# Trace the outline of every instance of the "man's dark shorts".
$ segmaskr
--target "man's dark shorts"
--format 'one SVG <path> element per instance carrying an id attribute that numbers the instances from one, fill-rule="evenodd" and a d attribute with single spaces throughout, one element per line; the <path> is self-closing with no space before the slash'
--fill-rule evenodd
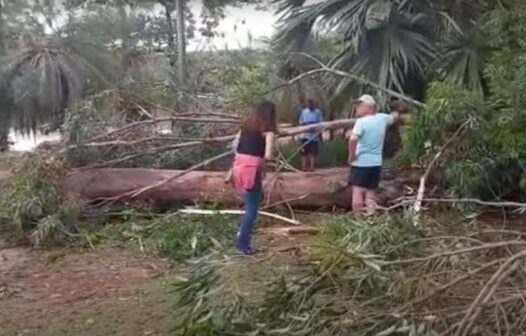
<path id="1" fill-rule="evenodd" d="M 319 142 L 306 139 L 302 139 L 301 142 L 301 155 L 304 156 L 310 155 L 315 157 L 318 153 L 319 149 Z"/>
<path id="2" fill-rule="evenodd" d="M 361 187 L 366 189 L 373 190 L 378 188 L 380 182 L 381 170 L 381 166 L 371 167 L 360 167 L 352 166 L 351 169 L 349 179 L 349 184 L 353 186 Z"/>

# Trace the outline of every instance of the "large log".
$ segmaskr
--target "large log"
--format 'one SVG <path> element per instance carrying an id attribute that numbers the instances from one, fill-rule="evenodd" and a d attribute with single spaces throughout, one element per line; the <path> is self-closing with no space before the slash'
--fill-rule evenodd
<path id="1" fill-rule="evenodd" d="M 347 187 L 348 169 L 344 168 L 323 169 L 312 173 L 298 172 L 279 173 L 277 177 L 275 173 L 267 173 L 264 184 L 265 190 L 265 204 L 272 204 L 288 201 L 291 205 L 301 207 L 327 207 L 334 206 L 348 208 L 350 204 L 350 193 Z M 63 186 L 67 193 L 74 194 L 88 200 L 101 200 L 119 196 L 133 190 L 151 185 L 181 173 L 181 171 L 173 170 L 110 168 L 71 172 L 65 180 Z M 216 201 L 227 204 L 237 205 L 241 203 L 240 194 L 233 189 L 231 185 L 224 183 L 226 172 L 200 171 L 193 171 L 145 193 L 140 196 L 141 199 L 164 204 L 169 203 L 188 203 L 202 201 Z M 403 185 L 407 179 L 401 181 L 386 171 L 380 187 L 380 202 L 385 203 L 402 195 L 404 191 Z"/>

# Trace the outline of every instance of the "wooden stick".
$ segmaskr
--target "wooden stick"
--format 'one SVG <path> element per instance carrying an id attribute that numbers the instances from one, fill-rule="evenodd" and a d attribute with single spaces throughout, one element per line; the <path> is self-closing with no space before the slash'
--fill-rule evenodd
<path id="1" fill-rule="evenodd" d="M 292 227 L 281 227 L 264 229 L 266 233 L 285 235 L 308 234 L 314 235 L 319 233 L 322 229 L 320 227 L 308 226 L 296 226 L 296 225 Z"/>
<path id="2" fill-rule="evenodd" d="M 157 137 L 141 139 L 129 142 L 117 140 L 111 141 L 97 142 L 96 140 L 128 130 L 132 128 L 148 126 L 156 122 L 160 122 L 174 119 L 172 118 L 161 118 L 163 119 L 158 119 L 131 123 L 118 129 L 104 135 L 95 137 L 83 144 L 70 146 L 70 148 L 85 146 L 94 147 L 120 145 L 135 145 L 144 142 L 164 139 L 161 137 Z M 356 119 L 342 119 L 340 120 L 332 121 L 309 125 L 285 128 L 278 131 L 277 137 L 288 137 L 304 133 L 317 132 L 321 132 L 325 130 L 333 129 L 346 128 L 351 126 L 355 123 Z M 218 137 L 194 139 L 187 139 L 197 145 L 204 143 L 217 142 L 225 142 L 230 141 L 235 138 L 236 134 Z M 168 137 L 165 139 L 177 139 L 172 137 Z M 177 138 L 183 140 L 185 139 L 179 138 Z"/>
<path id="3" fill-rule="evenodd" d="M 405 259 L 390 261 L 382 262 L 382 266 L 388 266 L 410 264 L 420 262 L 424 262 L 438 258 L 447 257 L 455 255 L 464 254 L 480 251 L 510 246 L 526 246 L 526 241 L 516 240 L 511 241 L 506 241 L 502 242 L 490 243 L 483 245 L 460 249 L 452 251 L 447 251 L 424 257 L 417 257 L 409 259 Z"/>
<path id="4" fill-rule="evenodd" d="M 221 118 L 191 117 L 184 117 L 175 116 L 171 117 L 167 117 L 151 119 L 133 122 L 111 131 L 107 133 L 96 136 L 86 141 L 88 143 L 94 142 L 98 140 L 114 136 L 128 130 L 136 128 L 149 126 L 160 123 L 165 122 L 172 121 L 189 122 L 212 123 L 220 123 L 235 124 L 239 124 L 239 119 L 231 118 Z"/>
<path id="5" fill-rule="evenodd" d="M 509 207 L 522 208 L 526 209 L 526 203 L 523 203 L 507 201 L 500 202 L 484 201 L 478 199 L 470 198 L 449 199 L 431 198 L 426 198 L 422 199 L 423 202 L 438 203 L 472 203 L 485 206 L 498 207 Z"/>
<path id="6" fill-rule="evenodd" d="M 459 324 L 455 334 L 457 336 L 467 336 L 473 324 L 483 308 L 493 296 L 497 288 L 504 278 L 516 270 L 521 264 L 519 260 L 526 257 L 526 248 L 520 252 L 507 259 L 505 263 L 503 263 L 499 269 L 485 285 L 471 305 L 463 318 Z"/>
<path id="7" fill-rule="evenodd" d="M 178 212 L 182 214 L 203 215 L 242 215 L 246 212 L 242 210 L 214 210 L 192 209 L 183 209 Z M 296 220 L 292 219 L 272 213 L 264 211 L 259 211 L 258 214 L 264 216 L 282 221 L 294 225 L 302 225 L 302 223 Z"/>
<path id="8" fill-rule="evenodd" d="M 193 139 L 189 141 L 177 144 L 169 145 L 161 147 L 148 149 L 144 151 L 106 162 L 102 162 L 83 167 L 85 169 L 99 168 L 120 163 L 146 155 L 159 153 L 184 147 L 197 146 L 209 143 L 218 143 L 227 142 L 235 139 L 236 134 L 219 137 L 198 139 Z M 287 128 L 281 131 L 277 135 L 278 138 L 293 136 L 299 134 L 311 132 L 322 132 L 327 129 L 334 129 L 350 127 L 354 124 L 355 119 L 344 119 L 335 121 L 303 126 Z M 129 146 L 139 144 L 148 141 L 153 141 L 153 137 L 130 142 L 117 141 L 97 142 L 92 141 L 88 143 L 77 145 L 73 145 L 63 150 L 85 146 L 92 147 L 98 147 L 122 145 Z M 118 132 L 128 131 L 137 127 L 145 126 L 144 122 L 136 122 L 128 125 L 118 130 L 113 131 L 107 134 Z M 104 135 L 90 139 L 93 140 L 104 138 Z"/>
<path id="9" fill-rule="evenodd" d="M 95 142 L 85 143 L 81 145 L 72 145 L 67 148 L 90 147 L 120 146 L 133 146 L 138 145 L 149 142 L 155 142 L 182 141 L 180 140 L 187 141 L 176 145 L 181 146 L 190 146 L 209 143 L 226 142 L 234 139 L 234 135 L 228 135 L 226 136 L 215 137 L 205 138 L 189 138 L 166 136 L 165 137 L 161 136 L 148 137 L 136 140 L 131 141 L 117 140 L 111 141 Z"/>

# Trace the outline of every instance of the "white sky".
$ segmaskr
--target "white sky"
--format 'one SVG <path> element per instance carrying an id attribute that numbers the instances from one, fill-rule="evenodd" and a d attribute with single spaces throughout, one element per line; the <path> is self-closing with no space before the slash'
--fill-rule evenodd
<path id="1" fill-rule="evenodd" d="M 276 17 L 272 11 L 266 11 L 256 10 L 256 6 L 232 7 L 228 6 L 225 11 L 225 17 L 220 23 L 216 30 L 217 35 L 224 35 L 224 38 L 220 37 L 215 37 L 211 39 L 203 38 L 200 34 L 196 34 L 196 38 L 189 41 L 188 50 L 198 50 L 207 47 L 214 47 L 220 49 L 228 48 L 233 49 L 250 45 L 250 36 L 252 36 L 252 44 L 261 39 L 271 37 L 274 31 L 274 25 L 276 21 Z M 192 1 L 189 5 L 194 14 L 199 25 L 199 17 L 202 7 L 202 1 Z"/>
<path id="2" fill-rule="evenodd" d="M 214 47 L 220 49 L 227 47 L 231 49 L 249 46 L 250 42 L 249 34 L 252 36 L 252 43 L 257 47 L 257 41 L 262 39 L 269 38 L 274 34 L 277 18 L 274 12 L 275 8 L 271 8 L 267 11 L 257 10 L 255 5 L 238 7 L 228 6 L 225 11 L 225 18 L 220 22 L 219 26 L 215 31 L 220 34 L 223 33 L 225 37 L 221 38 L 217 37 L 212 39 L 211 41 L 198 36 L 187 45 L 189 50 L 197 50 L 201 49 L 209 44 Z M 190 0 L 189 5 L 195 16 L 198 20 L 202 6 L 202 0 Z M 321 2 L 324 0 L 307 0 L 305 4 L 309 5 Z M 271 0 L 267 0 L 270 4 Z"/>
<path id="3" fill-rule="evenodd" d="M 228 48 L 231 49 L 248 46 L 261 40 L 272 36 L 276 19 L 273 9 L 267 10 L 257 10 L 255 5 L 246 5 L 238 7 L 228 6 L 225 9 L 225 17 L 219 22 L 219 26 L 214 31 L 217 36 L 212 38 L 205 38 L 197 31 L 194 38 L 188 41 L 187 49 L 191 51 L 207 48 L 222 49 Z M 201 23 L 200 15 L 203 7 L 202 0 L 189 0 L 188 4 L 193 14 L 198 29 Z M 152 11 L 157 15 L 164 16 L 164 9 L 159 3 L 144 11 Z M 65 21 L 65 15 L 59 15 L 53 19 L 54 23 L 54 29 L 61 26 Z M 44 17 L 40 14 L 37 18 L 43 25 L 47 33 L 51 33 L 52 29 L 47 25 Z M 320 0 L 310 0 L 309 2 Z"/>

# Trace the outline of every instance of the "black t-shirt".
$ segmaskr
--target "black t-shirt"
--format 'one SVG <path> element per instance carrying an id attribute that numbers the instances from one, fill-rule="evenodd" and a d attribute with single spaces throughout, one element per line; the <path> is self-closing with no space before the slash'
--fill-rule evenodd
<path id="1" fill-rule="evenodd" d="M 238 153 L 243 154 L 261 157 L 264 157 L 266 144 L 265 140 L 265 136 L 261 132 L 257 132 L 242 130 L 240 136 L 238 145 L 237 150 Z"/>

